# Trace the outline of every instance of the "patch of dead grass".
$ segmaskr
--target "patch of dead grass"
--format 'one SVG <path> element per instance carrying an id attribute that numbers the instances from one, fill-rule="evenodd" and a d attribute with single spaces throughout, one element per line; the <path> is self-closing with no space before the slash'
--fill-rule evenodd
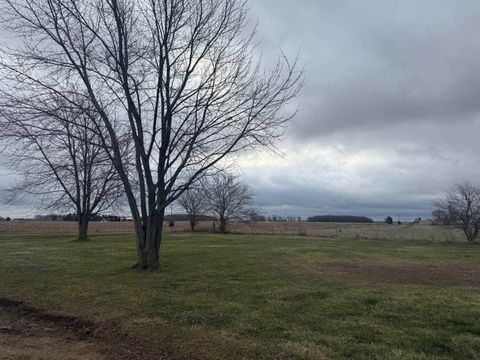
<path id="1" fill-rule="evenodd" d="M 447 262 L 431 264 L 407 263 L 400 262 L 390 263 L 381 263 L 362 260 L 328 261 L 301 258 L 282 263 L 277 262 L 268 264 L 268 267 L 277 269 L 295 281 L 304 279 L 326 281 L 336 281 L 351 285 L 411 285 L 434 286 L 461 286 L 480 287 L 480 266 L 461 262 Z"/>

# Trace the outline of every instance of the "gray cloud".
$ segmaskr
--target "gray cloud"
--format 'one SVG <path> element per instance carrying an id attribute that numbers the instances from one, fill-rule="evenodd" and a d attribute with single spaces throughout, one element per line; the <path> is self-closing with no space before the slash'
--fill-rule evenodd
<path id="1" fill-rule="evenodd" d="M 480 57 L 480 42 L 476 39 L 480 30 L 480 2 L 471 0 L 458 1 L 440 0 L 296 0 L 257 0 L 251 2 L 253 22 L 258 19 L 262 55 L 268 64 L 278 57 L 280 47 L 288 56 L 293 56 L 300 50 L 301 62 L 305 64 L 305 88 L 299 99 L 301 110 L 287 132 L 285 141 L 279 145 L 286 155 L 282 159 L 266 154 L 248 154 L 240 159 L 240 165 L 256 193 L 256 201 L 267 213 L 280 215 L 353 214 L 382 218 L 388 215 L 408 218 L 428 215 L 432 209 L 432 201 L 453 182 L 466 178 L 480 180 L 478 165 L 480 122 Z M 0 188 L 8 182 L 0 174 Z"/>
<path id="2" fill-rule="evenodd" d="M 298 117 L 295 128 L 297 137 L 316 137 L 353 128 L 369 130 L 369 126 L 385 126 L 399 122 L 411 122 L 470 121 L 480 112 L 480 105 L 476 96 L 480 89 L 480 66 L 478 60 L 480 53 L 480 44 L 473 35 L 480 31 L 480 6 L 477 2 L 465 1 L 460 6 L 448 1 L 304 1 L 297 2 L 281 1 L 261 1 L 258 7 L 261 12 L 260 20 L 266 20 L 262 34 L 267 40 L 267 44 L 276 44 L 290 50 L 299 46 L 306 61 L 306 85 L 302 100 L 304 112 Z"/>
<path id="3" fill-rule="evenodd" d="M 257 200 L 269 212 L 310 215 L 317 213 L 349 213 L 380 217 L 400 214 L 407 217 L 428 216 L 432 208 L 432 201 L 452 183 L 464 179 L 480 179 L 477 159 L 480 149 L 477 139 L 480 132 L 480 103 L 476 97 L 480 92 L 480 43 L 475 39 L 480 29 L 480 3 L 473 1 L 456 2 L 432 0 L 412 1 L 351 0 L 287 1 L 262 0 L 255 2 L 254 9 L 259 15 L 259 31 L 264 39 L 266 56 L 274 56 L 280 47 L 292 56 L 300 47 L 306 73 L 305 89 L 299 100 L 302 109 L 289 128 L 283 148 L 287 165 L 278 167 L 265 165 L 260 176 L 257 166 L 246 161 L 242 163 L 249 179 L 257 190 Z"/>

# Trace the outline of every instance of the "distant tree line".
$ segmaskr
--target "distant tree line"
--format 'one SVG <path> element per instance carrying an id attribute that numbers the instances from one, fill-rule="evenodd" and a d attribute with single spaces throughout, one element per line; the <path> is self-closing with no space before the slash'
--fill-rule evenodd
<path id="1" fill-rule="evenodd" d="M 261 220 L 257 220 L 257 221 L 261 221 L 280 222 L 302 222 L 303 220 L 303 218 L 298 216 L 285 216 L 271 215 Z"/>
<path id="2" fill-rule="evenodd" d="M 79 221 L 77 213 L 69 213 L 67 214 L 58 214 L 36 215 L 34 218 L 35 221 L 66 221 L 77 222 Z M 107 221 L 110 222 L 120 222 L 123 218 L 120 216 L 114 215 L 96 214 L 92 214 L 89 220 L 93 222 Z"/>
<path id="3" fill-rule="evenodd" d="M 373 219 L 367 217 L 359 216 L 337 215 L 323 215 L 321 216 L 315 216 L 307 218 L 307 222 L 328 222 L 349 223 L 374 223 Z"/>

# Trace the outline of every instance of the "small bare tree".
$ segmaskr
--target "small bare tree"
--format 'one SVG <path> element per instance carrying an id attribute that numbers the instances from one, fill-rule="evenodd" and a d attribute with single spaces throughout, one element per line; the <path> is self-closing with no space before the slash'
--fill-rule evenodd
<path id="1" fill-rule="evenodd" d="M 437 210 L 432 211 L 432 216 L 433 224 L 438 225 L 436 224 L 445 225 L 450 225 L 452 221 L 450 213 L 444 210 L 440 209 L 435 209 Z"/>
<path id="2" fill-rule="evenodd" d="M 23 179 L 11 188 L 9 201 L 13 202 L 22 196 L 48 210 L 74 211 L 77 217 L 78 227 L 78 241 L 88 241 L 88 228 L 91 217 L 116 205 L 123 195 L 121 183 L 113 165 L 100 143 L 99 135 L 89 129 L 91 122 L 89 116 L 75 108 L 70 108 L 62 101 L 51 100 L 51 111 L 47 113 L 38 111 L 32 108 L 30 103 L 11 102 L 9 107 L 4 107 L 0 123 L 2 131 L 0 138 L 6 142 L 5 151 L 6 165 Z"/>
<path id="3" fill-rule="evenodd" d="M 469 181 L 465 181 L 455 185 L 448 191 L 446 193 L 443 199 L 435 203 L 438 209 L 447 214 L 450 220 L 459 224 L 469 242 L 474 242 L 478 235 L 480 228 L 480 186 Z"/>
<path id="4" fill-rule="evenodd" d="M 206 189 L 206 196 L 209 202 L 209 209 L 212 215 L 217 219 L 219 231 L 226 234 L 228 224 L 231 220 L 238 219 L 247 219 L 252 212 L 252 207 L 251 207 L 253 195 L 248 185 L 242 181 L 238 176 L 224 172 L 220 172 L 214 176 L 207 182 Z"/>
<path id="5" fill-rule="evenodd" d="M 165 208 L 177 199 L 208 170 L 225 160 L 228 155 L 249 148 L 267 147 L 272 148 L 296 110 L 285 111 L 285 107 L 298 93 L 302 84 L 302 73 L 283 56 L 271 71 L 264 71 L 255 59 L 255 31 L 249 32 L 247 28 L 248 4 L 243 0 L 1 0 L 5 26 L 20 39 L 12 49 L 4 49 L 1 55 L 0 77 L 11 92 L 22 93 L 41 104 L 42 97 L 54 94 L 65 97 L 74 106 L 83 107 L 77 99 L 83 95 L 99 116 L 92 117 L 95 127 L 104 129 L 106 148 L 122 181 L 135 226 L 138 268 L 154 269 L 159 266 L 159 256 Z M 118 141 L 125 138 L 130 139 L 133 159 L 132 167 L 124 157 Z M 79 96 L 69 96 L 73 85 Z"/>
<path id="6" fill-rule="evenodd" d="M 187 190 L 186 190 L 178 200 L 178 202 L 185 211 L 189 219 L 190 227 L 191 231 L 194 232 L 198 223 L 200 215 L 205 215 L 207 208 L 207 202 L 203 188 L 192 188 Z"/>

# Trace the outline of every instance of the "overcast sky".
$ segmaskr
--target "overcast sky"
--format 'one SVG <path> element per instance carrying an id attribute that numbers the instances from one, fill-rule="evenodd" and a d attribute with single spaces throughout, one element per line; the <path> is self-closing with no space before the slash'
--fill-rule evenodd
<path id="1" fill-rule="evenodd" d="M 480 1 L 420 0 L 385 1 L 329 0 L 256 0 L 252 9 L 259 17 L 259 32 L 263 40 L 263 50 L 267 54 L 278 52 L 279 46 L 292 56 L 300 48 L 301 59 L 305 66 L 305 87 L 300 99 L 302 110 L 292 123 L 282 146 L 285 158 L 266 157 L 258 162 L 258 155 L 242 160 L 242 167 L 255 188 L 259 204 L 270 213 L 311 215 L 316 214 L 355 214 L 382 218 L 389 215 L 406 219 L 430 214 L 433 200 L 449 185 L 464 178 L 480 179 L 477 163 L 480 156 L 478 136 L 480 132 Z"/>
<path id="2" fill-rule="evenodd" d="M 477 160 L 480 156 L 478 136 L 480 128 L 480 2 L 476 0 L 453 1 L 449 0 L 254 0 L 251 4 L 253 21 L 258 19 L 258 31 L 262 42 L 261 49 L 265 59 L 271 59 L 282 50 L 292 58 L 300 49 L 301 62 L 305 67 L 305 87 L 299 99 L 301 111 L 292 122 L 283 142 L 278 145 L 284 157 L 263 153 L 249 154 L 240 159 L 240 166 L 254 189 L 257 204 L 268 214 L 286 215 L 345 214 L 370 216 L 380 220 L 388 215 L 406 220 L 417 216 L 428 217 L 432 209 L 432 201 L 451 184 L 462 179 L 480 179 Z M 0 174 L 0 187 L 5 187 L 9 177 Z M 15 209 L 2 207 L 0 216 Z M 25 212 L 24 207 L 15 211 Z"/>

